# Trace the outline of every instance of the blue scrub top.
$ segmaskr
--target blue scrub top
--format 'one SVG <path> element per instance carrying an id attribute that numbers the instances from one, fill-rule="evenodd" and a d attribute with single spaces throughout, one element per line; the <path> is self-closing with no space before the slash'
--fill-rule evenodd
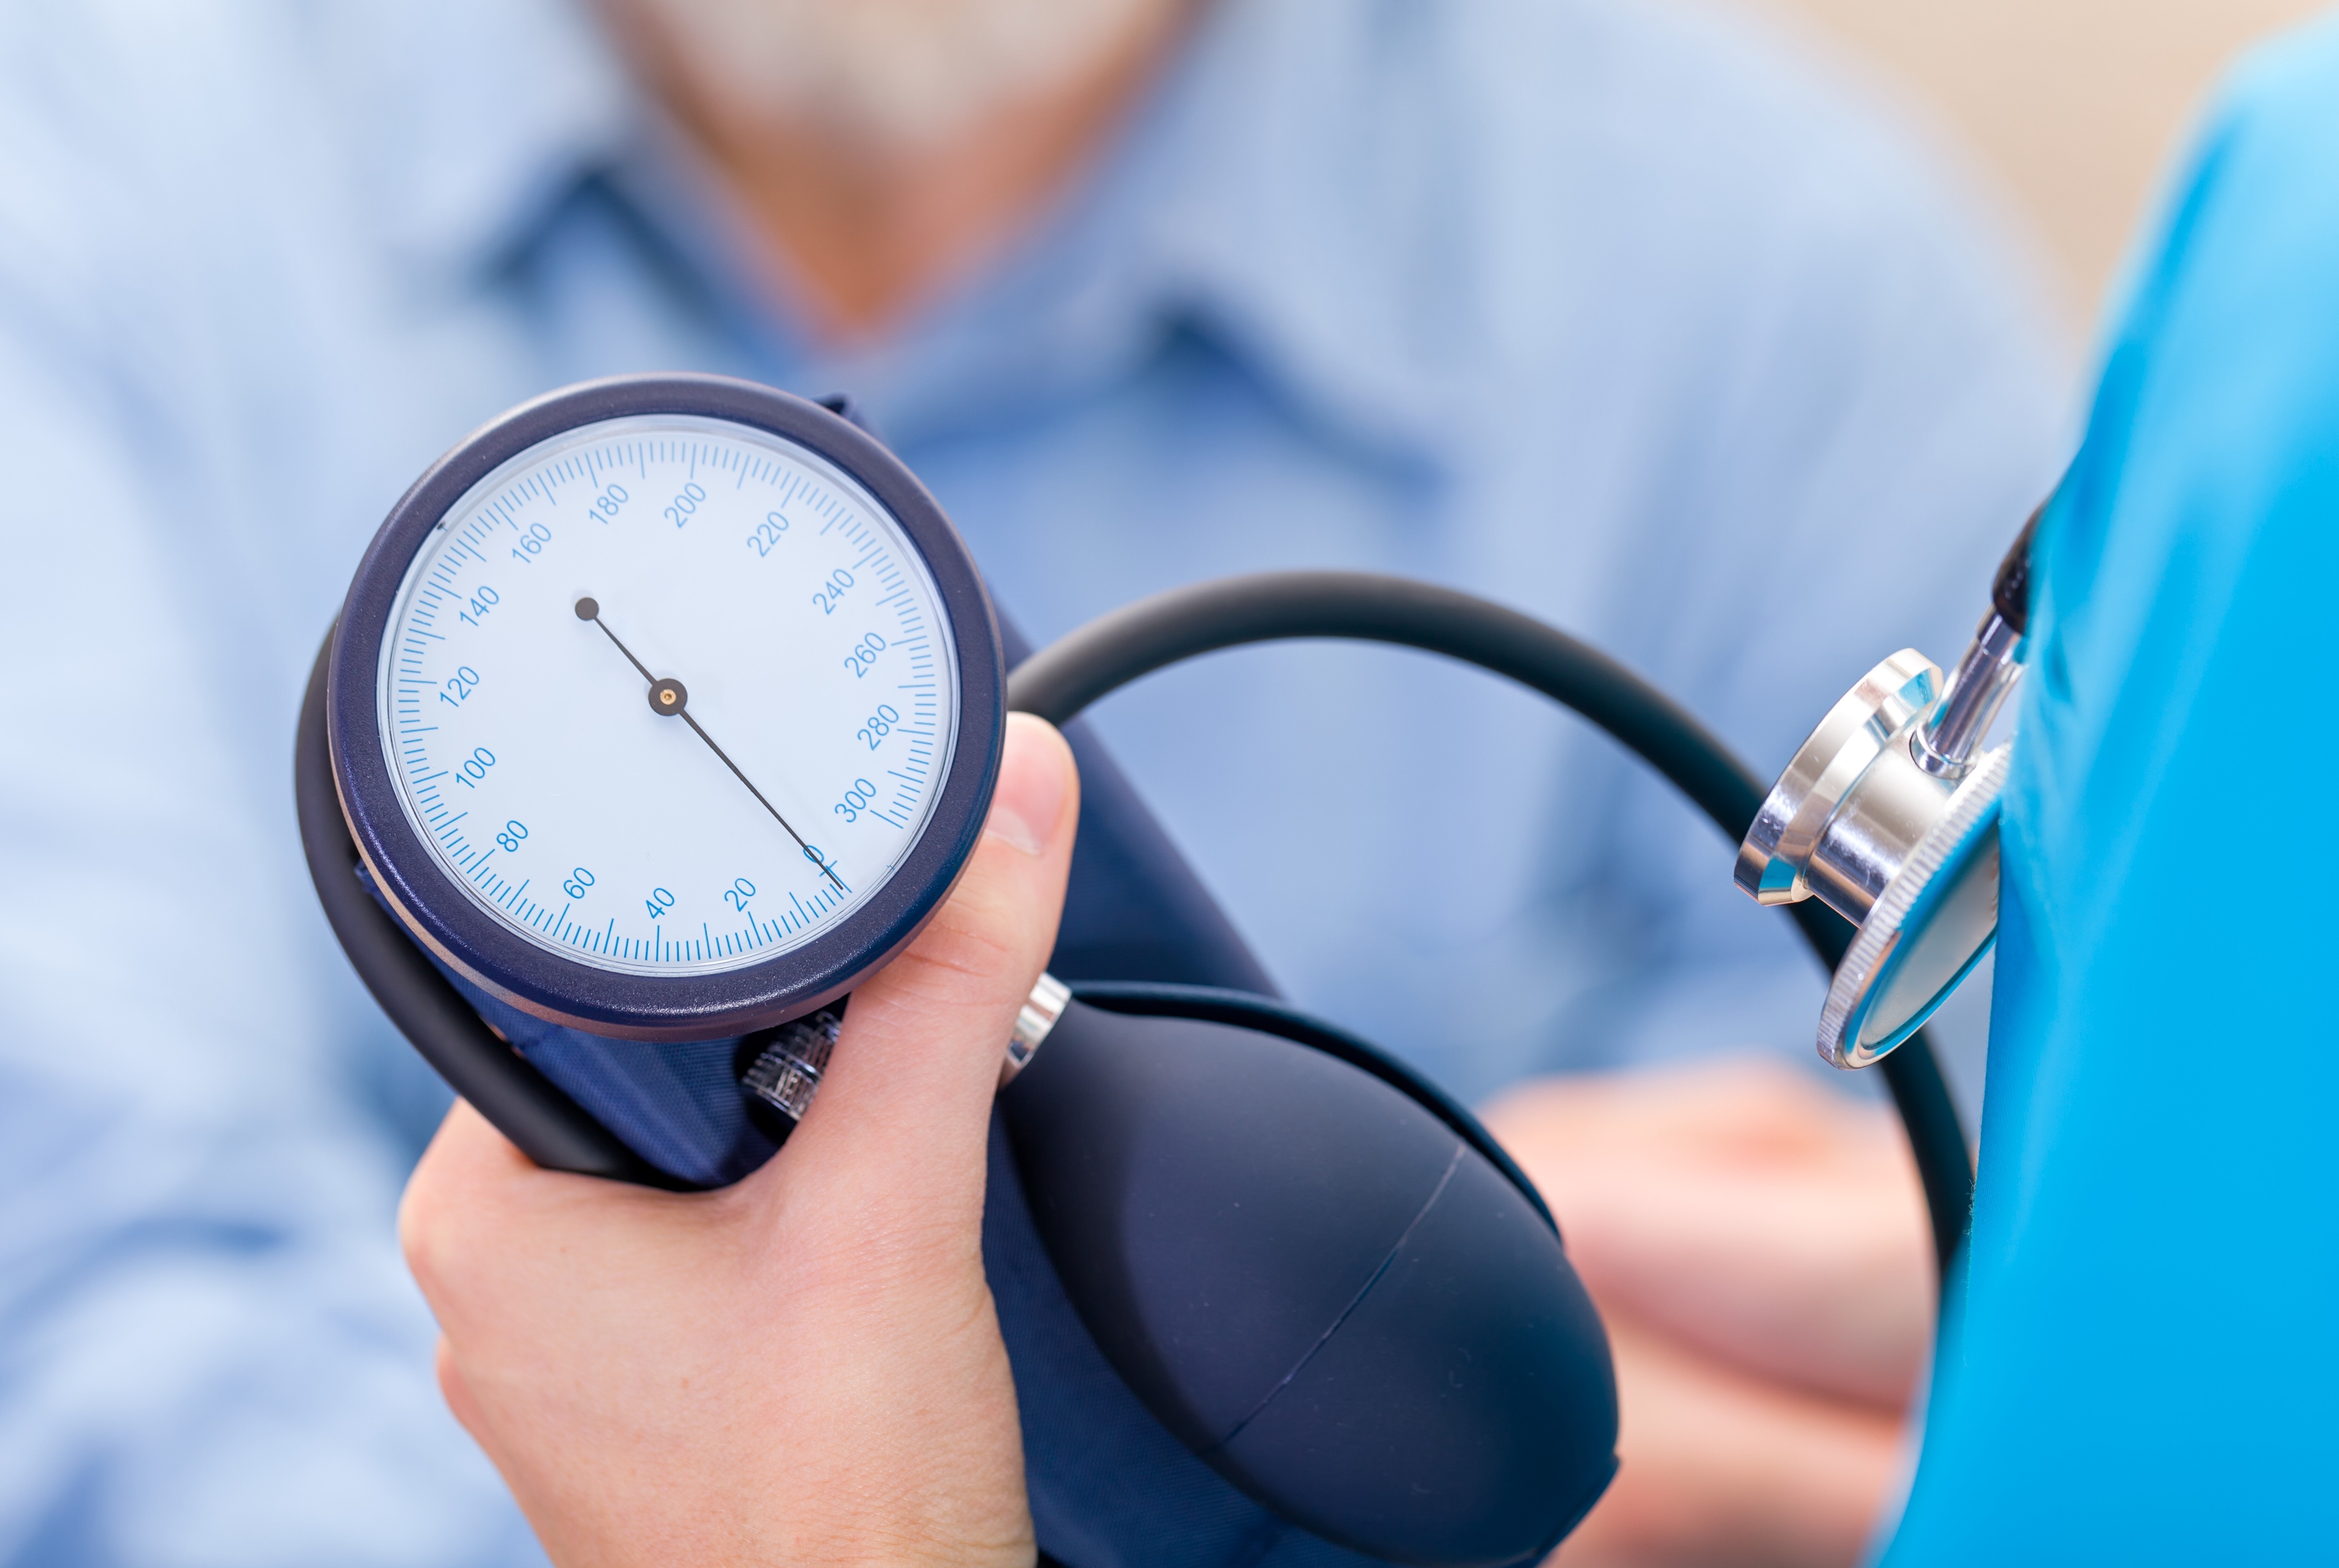
<path id="1" fill-rule="evenodd" d="M 2333 634 L 2339 626 L 2339 22 L 2325 22 L 2252 59 L 2228 83 L 2117 326 L 2081 459 L 2039 538 L 2030 662 L 2005 823 L 2004 913 L 1969 1276 L 1941 1370 L 1914 1493 L 1886 1561 L 1895 1568 L 1990 1563 L 2282 1563 L 2332 1560 L 2332 1412 L 2339 1404 L 2338 1030 L 2331 1011 L 2339 941 L 2339 740 L 2328 703 Z"/>

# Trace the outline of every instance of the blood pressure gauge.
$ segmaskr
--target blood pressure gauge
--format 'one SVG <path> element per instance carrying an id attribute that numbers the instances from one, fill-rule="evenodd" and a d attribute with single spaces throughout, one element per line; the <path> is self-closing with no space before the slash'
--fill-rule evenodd
<path id="1" fill-rule="evenodd" d="M 913 476 L 873 440 L 831 409 L 743 381 L 682 376 L 590 383 L 527 405 L 478 432 L 424 476 L 394 509 L 360 567 L 332 643 L 329 716 L 335 787 L 375 891 L 431 954 L 476 985 L 536 1016 L 604 1035 L 643 1040 L 709 1039 L 741 1033 L 804 1013 L 846 991 L 909 942 L 947 893 L 974 843 L 996 776 L 1002 735 L 1002 652 L 991 608 L 963 544 Z"/>

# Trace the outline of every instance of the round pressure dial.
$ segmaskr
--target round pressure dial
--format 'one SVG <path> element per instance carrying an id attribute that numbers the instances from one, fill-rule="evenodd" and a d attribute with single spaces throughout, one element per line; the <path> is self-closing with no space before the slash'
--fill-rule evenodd
<path id="1" fill-rule="evenodd" d="M 867 435 L 827 409 L 764 388 L 708 378 L 656 378 L 593 384 L 540 400 L 500 419 L 445 459 L 394 510 L 360 571 L 333 646 L 331 723 L 337 783 L 367 870 L 390 909 L 444 963 L 528 1011 L 604 1034 L 706 1039 L 779 1021 L 831 1000 L 899 950 L 946 892 L 972 843 L 998 764 L 1001 685 L 996 630 L 964 547 L 914 478 Z"/>

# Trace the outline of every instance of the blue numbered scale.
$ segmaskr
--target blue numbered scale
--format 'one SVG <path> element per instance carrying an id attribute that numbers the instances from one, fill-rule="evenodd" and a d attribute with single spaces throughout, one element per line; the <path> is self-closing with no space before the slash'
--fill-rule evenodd
<path id="1" fill-rule="evenodd" d="M 744 1034 L 840 998 L 912 939 L 948 892 L 977 835 L 996 775 L 1002 734 L 1002 656 L 989 603 L 963 546 L 924 488 L 873 439 L 828 409 L 742 382 L 680 376 L 588 384 L 523 406 L 470 439 L 424 476 L 395 508 L 360 567 L 331 646 L 328 717 L 334 780 L 349 828 L 378 895 L 440 963 L 499 1001 L 548 1022 L 618 1039 L 681 1041 Z"/>

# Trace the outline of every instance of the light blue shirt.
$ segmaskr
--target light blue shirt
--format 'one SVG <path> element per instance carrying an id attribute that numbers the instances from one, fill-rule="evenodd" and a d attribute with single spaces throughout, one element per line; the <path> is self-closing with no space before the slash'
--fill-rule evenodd
<path id="1" fill-rule="evenodd" d="M 528 1533 L 431 1386 L 429 1322 L 397 1259 L 390 1218 L 401 1176 L 444 1098 L 360 993 L 319 918 L 297 852 L 287 783 L 300 685 L 361 547 L 404 485 L 471 426 L 553 385 L 608 372 L 688 367 L 855 396 L 964 530 L 1005 605 L 1041 641 L 1145 591 L 1236 570 L 1327 564 L 1406 573 L 1479 590 L 1590 637 L 1684 699 L 1767 771 L 1865 666 L 1905 643 L 1949 658 L 1971 627 L 1992 559 L 2058 467 L 2059 366 L 2016 272 L 1934 172 L 1864 108 L 1742 25 L 1649 0 L 1225 0 L 1088 175 L 1010 252 L 864 351 L 822 349 L 747 256 L 744 223 L 627 85 L 592 29 L 557 0 L 133 0 L 0 6 L 0 631 L 8 653 L 0 824 L 0 1561 L 456 1564 L 528 1559 Z M 1233 654 L 1162 676 L 1100 709 L 1100 728 L 1288 992 L 1479 1096 L 1524 1072 L 1745 1044 L 1808 1054 L 1819 980 L 1782 925 L 1730 888 L 1728 846 L 1584 726 L 1478 674 L 1388 651 L 1316 645 Z"/>

